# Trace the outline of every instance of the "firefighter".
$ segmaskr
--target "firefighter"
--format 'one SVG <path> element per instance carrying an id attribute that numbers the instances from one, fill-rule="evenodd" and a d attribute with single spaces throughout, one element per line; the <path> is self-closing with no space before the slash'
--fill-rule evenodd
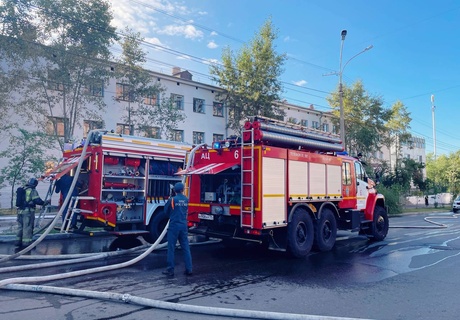
<path id="1" fill-rule="evenodd" d="M 37 205 L 44 206 L 50 204 L 49 200 L 45 202 L 40 197 L 35 187 L 38 185 L 38 180 L 34 178 L 30 178 L 28 182 L 25 187 L 25 201 L 24 208 L 18 211 L 17 221 L 18 223 L 18 230 L 15 243 L 16 247 L 25 247 L 29 246 L 32 242 L 33 231 L 35 215 L 35 206 Z"/>
<path id="2" fill-rule="evenodd" d="M 192 276 L 192 261 L 188 237 L 187 217 L 188 203 L 188 198 L 183 194 L 184 188 L 184 184 L 179 182 L 175 184 L 173 189 L 176 195 L 170 197 L 165 205 L 165 212 L 169 219 L 169 225 L 167 235 L 168 248 L 167 253 L 167 269 L 162 272 L 164 274 L 170 277 L 174 277 L 175 257 L 175 247 L 178 239 L 183 252 L 183 254 L 185 265 L 185 270 L 184 274 L 188 276 Z"/>

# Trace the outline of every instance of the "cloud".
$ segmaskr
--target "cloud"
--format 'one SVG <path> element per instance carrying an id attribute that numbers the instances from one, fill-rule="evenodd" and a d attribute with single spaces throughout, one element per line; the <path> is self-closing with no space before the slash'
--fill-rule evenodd
<path id="1" fill-rule="evenodd" d="M 168 48 L 168 46 L 167 46 L 160 41 L 157 37 L 147 37 L 149 38 L 145 38 L 145 41 L 156 46 L 162 47 L 164 48 Z M 158 50 L 162 50 L 162 48 L 158 48 Z"/>
<path id="2" fill-rule="evenodd" d="M 293 85 L 294 84 L 298 86 L 303 86 L 307 84 L 308 82 L 305 80 L 300 80 L 298 81 L 293 81 Z"/>
<path id="3" fill-rule="evenodd" d="M 219 34 L 217 32 L 213 31 L 210 33 L 210 36 L 216 36 Z"/>
<path id="4" fill-rule="evenodd" d="M 140 32 L 142 36 L 149 33 L 152 29 L 156 27 L 156 21 L 154 18 L 154 12 L 152 8 L 142 6 L 129 2 L 118 1 L 112 0 L 111 5 L 113 16 L 112 25 L 116 27 L 119 31 L 123 31 L 127 25 L 136 32 Z"/>
<path id="5" fill-rule="evenodd" d="M 184 54 L 179 56 L 175 59 L 182 60 L 193 60 L 191 59 L 193 58 L 188 55 Z"/>
<path id="6" fill-rule="evenodd" d="M 213 49 L 215 49 L 219 46 L 213 41 L 215 40 L 211 40 L 207 45 L 208 48 Z"/>
<path id="7" fill-rule="evenodd" d="M 283 39 L 284 42 L 298 42 L 298 40 L 290 37 L 291 36 L 285 36 Z"/>
<path id="8" fill-rule="evenodd" d="M 209 65 L 219 65 L 222 63 L 218 60 L 213 58 L 203 58 L 203 63 Z"/>
<path id="9" fill-rule="evenodd" d="M 173 36 L 184 36 L 185 38 L 192 39 L 199 39 L 203 38 L 203 32 L 199 30 L 198 30 L 192 25 L 169 25 L 161 29 L 157 30 L 157 33 L 162 34 Z"/>

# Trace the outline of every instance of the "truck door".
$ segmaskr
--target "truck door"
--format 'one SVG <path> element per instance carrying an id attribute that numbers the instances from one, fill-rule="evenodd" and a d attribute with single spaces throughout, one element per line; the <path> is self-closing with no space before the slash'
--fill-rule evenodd
<path id="1" fill-rule="evenodd" d="M 368 178 L 366 173 L 361 163 L 357 161 L 354 162 L 356 178 L 357 204 L 357 210 L 361 210 L 365 209 L 368 193 L 368 188 L 367 190 L 368 182 Z"/>

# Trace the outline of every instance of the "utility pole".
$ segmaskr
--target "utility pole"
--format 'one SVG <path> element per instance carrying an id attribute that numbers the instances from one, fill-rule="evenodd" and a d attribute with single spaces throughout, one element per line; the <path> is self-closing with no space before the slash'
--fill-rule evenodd
<path id="1" fill-rule="evenodd" d="M 432 108 L 431 106 L 432 112 L 432 121 L 433 133 L 434 151 L 434 158 L 436 161 L 436 137 L 435 120 L 435 109 L 434 100 L 434 96 L 432 93 L 431 98 L 431 102 Z"/>

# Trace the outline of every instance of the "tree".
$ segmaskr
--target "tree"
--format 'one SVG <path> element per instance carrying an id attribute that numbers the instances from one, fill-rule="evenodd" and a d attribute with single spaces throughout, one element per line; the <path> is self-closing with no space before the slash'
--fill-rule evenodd
<path id="1" fill-rule="evenodd" d="M 51 156 L 47 156 L 47 151 L 50 147 L 52 142 L 50 137 L 40 132 L 29 132 L 23 129 L 19 129 L 17 136 L 11 136 L 8 149 L 0 153 L 0 158 L 8 158 L 9 162 L 6 166 L 0 169 L 0 185 L 7 181 L 11 187 L 11 208 L 13 208 L 14 191 L 16 186 L 25 184 L 29 178 L 36 176 L 41 173 L 43 173 L 47 162 L 51 160 L 55 160 Z"/>
<path id="2" fill-rule="evenodd" d="M 7 46 L 2 46 L 2 53 L 10 67 L 9 74 L 13 75 L 20 83 L 15 90 L 15 99 L 7 100 L 7 106 L 22 118 L 24 126 L 33 124 L 45 132 L 53 134 L 62 150 L 65 142 L 73 140 L 75 128 L 81 125 L 81 119 L 101 121 L 101 112 L 105 106 L 102 98 L 104 85 L 108 80 L 110 69 L 107 63 L 111 56 L 110 47 L 117 38 L 114 27 L 110 25 L 112 18 L 107 0 L 5 0 L 5 4 L 0 9 L 0 13 L 8 13 L 12 17 L 2 20 L 2 31 L 10 32 L 7 39 L 3 39 Z M 26 21 L 20 16 L 24 13 L 29 16 Z M 19 48 L 25 48 L 24 53 Z"/>
<path id="3" fill-rule="evenodd" d="M 437 192 L 444 190 L 448 191 L 455 195 L 460 193 L 460 151 L 446 155 L 440 155 L 435 159 L 433 153 L 428 154 L 427 157 L 426 169 L 427 173 L 427 178 L 431 183 L 431 187 L 436 188 Z"/>
<path id="4" fill-rule="evenodd" d="M 177 127 L 177 124 L 185 119 L 183 112 L 177 108 L 173 101 L 164 95 L 165 89 L 155 82 L 150 72 L 143 68 L 143 65 L 146 61 L 146 54 L 141 47 L 143 40 L 139 33 L 135 33 L 130 29 L 126 27 L 124 39 L 121 44 L 122 48 L 122 54 L 118 62 L 116 77 L 121 82 L 117 84 L 117 93 L 116 100 L 127 102 L 127 113 L 124 114 L 121 119 L 128 124 L 130 134 L 134 134 L 134 128 L 141 132 L 144 136 L 158 138 L 163 138 L 170 137 L 170 132 Z"/>
<path id="5" fill-rule="evenodd" d="M 399 160 L 402 145 L 411 141 L 411 135 L 408 131 L 410 127 L 411 118 L 409 113 L 403 103 L 398 101 L 394 104 L 393 104 L 390 110 L 391 114 L 389 119 L 385 125 L 386 130 L 383 134 L 382 140 L 382 144 L 386 146 L 390 153 L 390 167 L 392 166 L 391 161 L 391 151 L 393 146 L 395 150 L 395 158 Z"/>
<path id="6" fill-rule="evenodd" d="M 383 99 L 379 96 L 372 96 L 365 90 L 361 81 L 357 81 L 352 87 L 343 86 L 343 101 L 346 141 L 345 150 L 351 153 L 372 153 L 380 149 L 382 141 L 382 136 L 386 131 L 385 125 L 391 118 L 392 112 L 383 107 Z M 333 112 L 336 116 L 335 124 L 339 125 L 339 115 L 340 111 L 339 94 L 338 90 L 326 98 L 333 109 Z"/>
<path id="7" fill-rule="evenodd" d="M 218 99 L 226 105 L 229 111 L 229 118 L 227 126 L 237 132 L 241 132 L 241 121 L 249 116 L 260 115 L 274 118 L 284 116 L 284 112 L 280 108 L 278 104 L 282 87 L 279 77 L 283 71 L 282 67 L 286 59 L 286 54 L 277 54 L 275 50 L 275 42 L 277 35 L 273 27 L 271 19 L 268 19 L 249 44 L 244 46 L 236 56 L 228 46 L 222 51 L 222 65 L 211 65 L 210 72 L 214 81 L 226 91 L 218 95 Z"/>
<path id="8" fill-rule="evenodd" d="M 141 105 L 139 109 L 139 115 L 142 120 L 139 124 L 139 130 L 144 133 L 145 136 L 155 138 L 161 138 L 171 140 L 175 140 L 174 131 L 177 127 L 178 123 L 185 121 L 185 115 L 177 107 L 173 100 L 163 95 L 160 103 L 152 106 Z M 155 130 L 152 132 L 152 124 L 154 124 Z"/>

